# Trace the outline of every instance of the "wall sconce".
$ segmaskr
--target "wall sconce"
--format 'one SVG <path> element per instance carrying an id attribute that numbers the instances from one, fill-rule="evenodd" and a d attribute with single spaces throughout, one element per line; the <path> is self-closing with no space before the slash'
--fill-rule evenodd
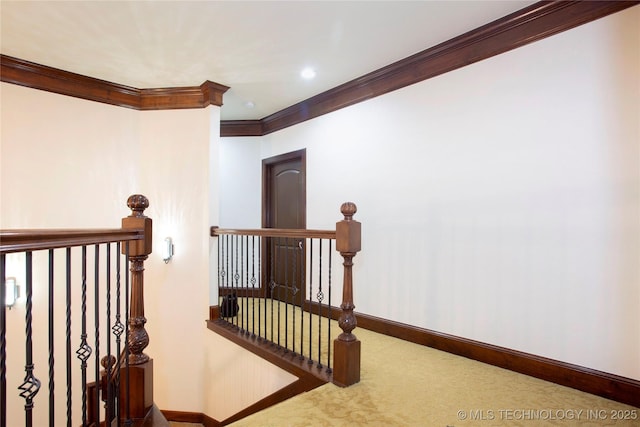
<path id="1" fill-rule="evenodd" d="M 5 283 L 5 305 L 11 309 L 15 305 L 16 301 L 19 297 L 19 289 L 17 285 L 16 279 L 12 277 L 6 278 Z"/>
<path id="2" fill-rule="evenodd" d="M 169 236 L 164 239 L 164 244 L 162 253 L 163 259 L 165 263 L 169 263 L 172 258 L 174 253 L 174 249 L 173 245 L 172 240 Z"/>

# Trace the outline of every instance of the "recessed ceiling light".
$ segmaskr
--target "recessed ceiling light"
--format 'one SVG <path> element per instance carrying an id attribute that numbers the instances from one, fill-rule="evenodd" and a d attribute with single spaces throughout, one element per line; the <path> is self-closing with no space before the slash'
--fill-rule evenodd
<path id="1" fill-rule="evenodd" d="M 307 67 L 301 71 L 301 77 L 306 80 L 308 80 L 313 79 L 316 75 L 316 74 L 315 70 L 309 67 Z"/>
<path id="2" fill-rule="evenodd" d="M 250 108 L 250 109 L 255 107 L 255 103 L 252 101 L 248 101 L 244 103 L 245 107 Z"/>

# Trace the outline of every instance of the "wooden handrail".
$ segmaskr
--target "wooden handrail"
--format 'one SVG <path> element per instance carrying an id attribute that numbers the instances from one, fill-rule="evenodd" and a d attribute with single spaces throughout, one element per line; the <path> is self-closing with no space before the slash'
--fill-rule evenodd
<path id="1" fill-rule="evenodd" d="M 144 240 L 144 229 L 55 229 L 51 230 L 25 229 L 21 230 L 0 230 L 0 253 L 11 253 L 29 251 L 54 249 L 68 247 L 124 241 Z"/>
<path id="2" fill-rule="evenodd" d="M 210 234 L 213 238 L 222 235 L 243 235 L 267 237 L 301 238 L 311 238 L 334 239 L 336 238 L 336 234 L 335 230 L 321 230 L 299 229 L 281 229 L 273 228 L 251 229 L 223 229 L 213 226 L 211 226 Z"/>

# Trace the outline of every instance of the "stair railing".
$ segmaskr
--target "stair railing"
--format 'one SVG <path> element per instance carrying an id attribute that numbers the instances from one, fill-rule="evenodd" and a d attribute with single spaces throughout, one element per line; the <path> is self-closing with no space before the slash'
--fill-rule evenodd
<path id="1" fill-rule="evenodd" d="M 231 229 L 211 228 L 211 236 L 218 238 L 218 281 L 219 303 L 212 311 L 211 320 L 216 325 L 233 330 L 263 348 L 269 348 L 284 359 L 296 362 L 318 377 L 344 387 L 357 383 L 360 379 L 360 342 L 352 332 L 358 323 L 354 314 L 352 260 L 361 248 L 361 223 L 352 219 L 357 210 L 355 204 L 348 202 L 340 206 L 344 219 L 336 223 L 336 230 L 278 229 Z M 343 258 L 342 300 L 338 307 L 333 301 L 334 277 L 333 257 L 336 250 Z"/>
<path id="2" fill-rule="evenodd" d="M 132 195 L 127 201 L 132 215 L 122 219 L 122 227 L 117 229 L 73 230 L 0 230 L 0 301 L 5 302 L 7 283 L 19 282 L 23 296 L 13 309 L 4 304 L 0 311 L 0 427 L 20 425 L 23 417 L 25 426 L 61 426 L 138 425 L 143 423 L 153 407 L 153 361 L 143 352 L 149 341 L 145 328 L 143 289 L 143 263 L 152 250 L 152 221 L 143 214 L 149 203 L 143 195 Z M 24 315 L 24 351 L 17 346 L 7 347 L 19 338 L 15 324 L 9 329 L 8 322 L 18 322 L 23 311 Z M 24 358 L 24 378 L 15 393 L 8 394 L 8 384 L 17 385 L 20 379 L 14 376 L 20 363 L 19 358 Z M 20 409 L 19 398 L 24 399 L 24 410 Z M 42 396 L 45 386 L 48 390 L 48 399 Z"/>

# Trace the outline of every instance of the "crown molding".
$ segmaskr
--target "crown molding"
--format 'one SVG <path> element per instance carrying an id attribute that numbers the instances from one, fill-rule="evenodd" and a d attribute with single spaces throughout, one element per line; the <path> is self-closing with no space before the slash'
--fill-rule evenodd
<path id="1" fill-rule="evenodd" d="M 428 49 L 317 95 L 259 120 L 262 130 L 262 135 L 255 135 L 258 125 L 252 121 L 252 125 L 245 134 L 236 121 L 221 121 L 221 136 L 262 136 L 387 93 L 517 48 L 595 20 L 638 4 L 640 1 L 560 1 L 550 2 L 542 1 Z"/>
<path id="2" fill-rule="evenodd" d="M 222 106 L 223 93 L 230 88 L 217 83 L 206 81 L 199 86 L 164 88 L 138 89 L 34 63 L 5 55 L 0 55 L 0 81 L 74 97 L 139 110 L 153 110 L 176 109 L 203 108 L 209 105 Z"/>
<path id="3" fill-rule="evenodd" d="M 263 125 L 261 120 L 225 120 L 221 126 L 220 131 L 220 136 L 223 137 L 248 136 L 260 136 L 264 135 Z"/>
<path id="4" fill-rule="evenodd" d="M 640 2 L 635 1 L 569 1 L 539 2 L 469 32 L 315 96 L 258 120 L 245 120 L 221 121 L 221 136 L 262 136 L 439 75 L 528 44 L 636 5 Z M 166 88 L 139 89 L 89 77 L 0 54 L 0 81 L 94 101 L 140 110 L 203 108 L 209 105 L 222 106 L 222 95 L 230 88 L 207 80 L 199 86 Z"/>

